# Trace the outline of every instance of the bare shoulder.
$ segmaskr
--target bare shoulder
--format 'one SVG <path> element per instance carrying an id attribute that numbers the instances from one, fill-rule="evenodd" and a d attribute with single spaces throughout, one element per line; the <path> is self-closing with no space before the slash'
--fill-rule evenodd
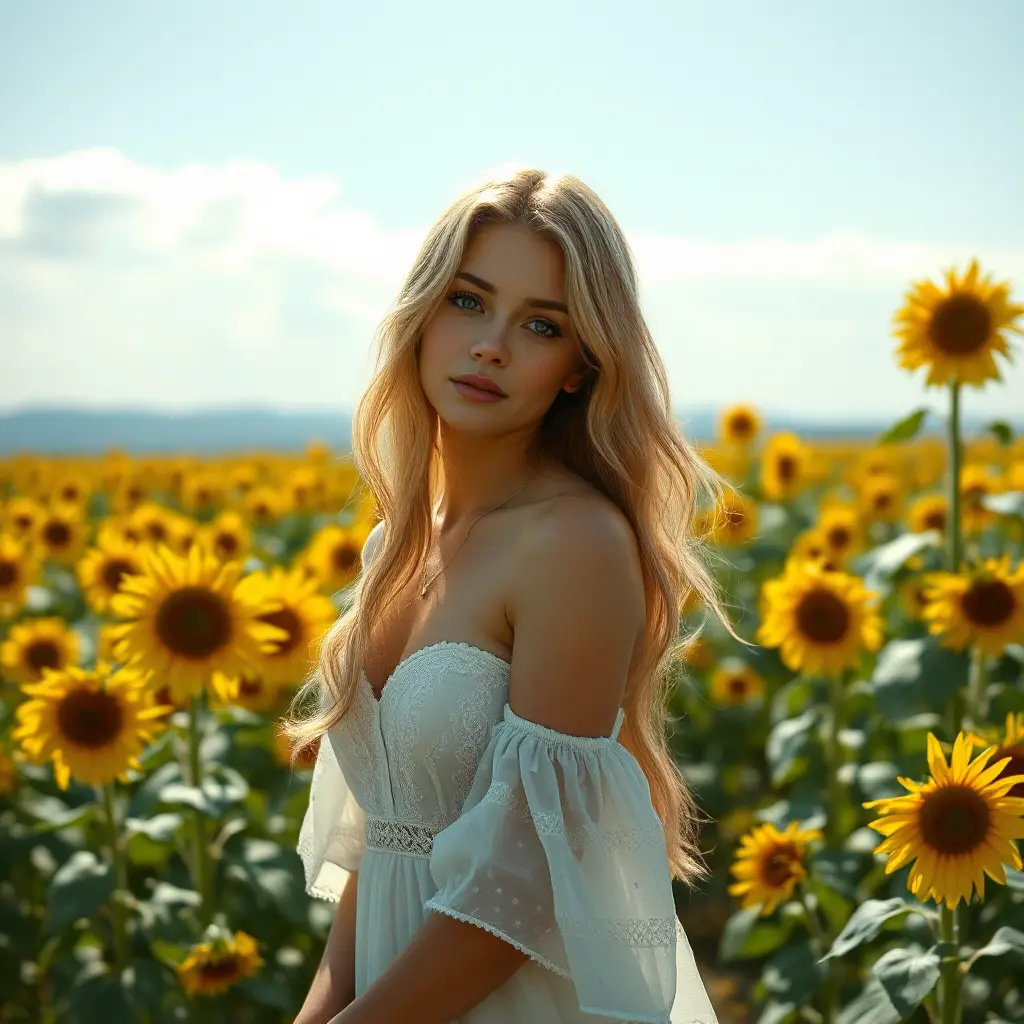
<path id="1" fill-rule="evenodd" d="M 605 495 L 577 491 L 553 498 L 539 509 L 520 539 L 510 603 L 510 620 L 514 632 L 512 670 L 509 686 L 509 703 L 515 713 L 561 732 L 585 736 L 608 735 L 624 692 L 635 644 L 645 623 L 645 595 L 636 538 L 626 516 Z"/>

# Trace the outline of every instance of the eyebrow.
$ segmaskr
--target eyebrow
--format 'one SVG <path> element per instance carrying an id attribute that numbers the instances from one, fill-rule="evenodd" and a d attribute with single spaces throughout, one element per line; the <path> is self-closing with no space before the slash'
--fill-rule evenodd
<path id="1" fill-rule="evenodd" d="M 569 314 L 568 308 L 564 303 L 554 300 L 535 298 L 527 298 L 526 304 L 533 307 L 558 311 Z M 482 289 L 492 294 L 496 294 L 497 290 L 494 285 L 471 273 L 461 271 L 456 274 L 456 277 L 472 282 Z"/>

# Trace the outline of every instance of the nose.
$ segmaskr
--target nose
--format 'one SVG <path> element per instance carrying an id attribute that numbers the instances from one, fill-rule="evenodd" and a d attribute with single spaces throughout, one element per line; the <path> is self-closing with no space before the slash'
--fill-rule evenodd
<path id="1" fill-rule="evenodd" d="M 485 329 L 472 346 L 471 353 L 474 358 L 480 358 L 492 361 L 504 361 L 507 357 L 508 348 L 504 330 L 501 324 L 496 323 Z"/>

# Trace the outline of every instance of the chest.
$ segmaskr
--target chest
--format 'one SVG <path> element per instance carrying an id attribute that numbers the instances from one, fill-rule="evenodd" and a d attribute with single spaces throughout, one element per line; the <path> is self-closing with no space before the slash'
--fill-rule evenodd
<path id="1" fill-rule="evenodd" d="M 507 614 L 508 600 L 514 580 L 514 535 L 511 521 L 480 531 L 480 522 L 453 558 L 451 554 L 458 538 L 446 552 L 428 557 L 425 577 L 428 582 L 444 562 L 449 562 L 429 586 L 424 596 L 419 595 L 423 577 L 420 569 L 378 623 L 371 625 L 369 648 L 364 658 L 364 672 L 377 700 L 398 667 L 419 650 L 441 642 L 456 642 L 469 645 L 506 662 L 511 661 L 514 633 Z"/>

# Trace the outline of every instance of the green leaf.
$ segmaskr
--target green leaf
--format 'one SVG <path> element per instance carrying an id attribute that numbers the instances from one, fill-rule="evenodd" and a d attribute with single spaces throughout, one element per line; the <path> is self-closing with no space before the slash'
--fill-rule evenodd
<path id="1" fill-rule="evenodd" d="M 1002 447 L 1008 446 L 1012 444 L 1014 439 L 1014 432 L 1010 424 L 1006 421 L 996 420 L 986 424 L 984 429 L 996 437 Z"/>
<path id="2" fill-rule="evenodd" d="M 992 938 L 986 945 L 975 952 L 972 959 L 984 956 L 1000 956 L 1010 952 L 1024 957 L 1024 933 L 1008 926 L 1001 926 L 994 934 Z"/>
<path id="3" fill-rule="evenodd" d="M 766 962 L 762 971 L 761 980 L 768 994 L 779 1002 L 801 1004 L 807 1001 L 825 976 L 825 969 L 818 963 L 809 942 L 803 941 L 788 945 L 778 951 Z"/>
<path id="4" fill-rule="evenodd" d="M 146 819 L 138 818 L 127 818 L 124 823 L 124 827 L 129 835 L 140 834 L 157 843 L 168 843 L 173 841 L 174 835 L 185 819 L 179 814 L 175 813 L 162 813 Z"/>
<path id="5" fill-rule="evenodd" d="M 933 988 L 940 975 L 940 959 L 934 949 L 925 951 L 897 948 L 886 951 L 872 966 L 872 972 L 880 981 L 894 1007 L 902 1018 L 907 1017 Z"/>
<path id="6" fill-rule="evenodd" d="M 56 831 L 85 824 L 97 812 L 97 803 L 91 802 L 75 807 L 68 807 L 59 799 L 37 795 L 28 804 L 29 813 L 40 819 L 33 827 L 33 831 L 39 833 Z"/>
<path id="7" fill-rule="evenodd" d="M 886 923 L 905 914 L 910 910 L 910 906 L 901 897 L 885 900 L 867 900 L 856 909 L 850 919 L 835 940 L 830 950 L 821 960 L 843 955 L 875 937 Z"/>
<path id="8" fill-rule="evenodd" d="M 893 425 L 878 438 L 878 444 L 886 444 L 895 443 L 911 439 L 919 432 L 930 410 L 926 407 L 921 407 Z"/>
<path id="9" fill-rule="evenodd" d="M 183 945 L 157 939 L 150 939 L 150 950 L 155 960 L 174 971 L 189 955 L 189 948 Z"/>
<path id="10" fill-rule="evenodd" d="M 898 1024 L 902 1017 L 892 1004 L 880 979 L 871 975 L 860 994 L 850 1003 L 841 1010 L 836 1019 L 836 1024 Z"/>
<path id="11" fill-rule="evenodd" d="M 765 1004 L 760 1015 L 757 1020 L 756 1024 L 790 1024 L 797 1019 L 796 1014 L 800 1007 L 794 1003 L 785 1003 L 768 1000 Z"/>
<path id="12" fill-rule="evenodd" d="M 923 551 L 939 547 L 942 542 L 941 534 L 937 531 L 928 531 L 921 533 L 906 533 L 859 556 L 853 564 L 854 568 L 864 576 L 865 585 L 869 591 L 883 591 L 889 580 L 904 567 L 909 560 Z"/>
<path id="13" fill-rule="evenodd" d="M 966 684 L 968 664 L 967 657 L 961 652 L 956 652 L 940 647 L 933 637 L 892 640 L 880 651 L 871 684 L 879 710 L 890 722 L 896 722 L 923 711 L 937 711 L 945 708 L 952 696 Z"/>
<path id="14" fill-rule="evenodd" d="M 789 928 L 761 917 L 757 907 L 737 910 L 728 920 L 723 930 L 719 950 L 719 958 L 725 962 L 741 959 L 748 959 L 763 956 L 780 948 L 787 941 Z"/>
<path id="15" fill-rule="evenodd" d="M 114 877 L 110 865 L 99 860 L 91 851 L 79 850 L 72 854 L 69 860 L 54 872 L 48 887 L 48 908 L 46 931 L 51 934 L 61 930 L 79 918 L 94 916 L 111 897 L 114 887 Z"/>
<path id="16" fill-rule="evenodd" d="M 814 744 L 816 729 L 820 721 L 820 710 L 815 707 L 794 718 L 785 719 L 774 726 L 768 736 L 765 749 L 767 759 L 771 769 L 773 786 L 779 786 L 793 781 L 800 773 Z"/>

